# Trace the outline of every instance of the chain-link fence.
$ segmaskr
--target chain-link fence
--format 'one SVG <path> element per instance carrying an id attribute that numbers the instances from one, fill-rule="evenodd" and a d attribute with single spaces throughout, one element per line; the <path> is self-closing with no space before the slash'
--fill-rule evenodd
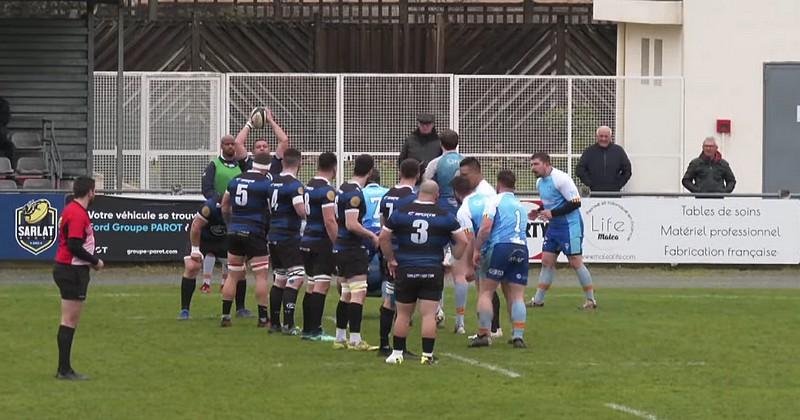
<path id="1" fill-rule="evenodd" d="M 492 182 L 500 169 L 511 169 L 518 175 L 518 191 L 535 191 L 535 179 L 529 168 L 529 158 L 533 152 L 548 152 L 555 166 L 573 175 L 583 150 L 594 142 L 596 128 L 603 125 L 613 128 L 615 140 L 627 149 L 635 172 L 627 191 L 678 192 L 683 160 L 683 79 L 655 79 L 600 77 L 406 75 L 264 74 L 126 73 L 122 141 L 125 159 L 122 170 L 125 188 L 167 189 L 179 185 L 186 189 L 199 189 L 201 172 L 210 159 L 218 154 L 219 140 L 224 133 L 238 134 L 255 106 L 267 106 L 287 133 L 293 146 L 305 154 L 300 176 L 304 181 L 313 175 L 318 154 L 329 150 L 341 156 L 337 184 L 350 177 L 353 156 L 363 153 L 374 155 L 386 186 L 397 181 L 397 159 L 404 139 L 416 128 L 416 116 L 422 112 L 434 113 L 437 128 L 452 128 L 460 132 L 460 153 L 480 158 L 486 178 Z M 95 136 L 94 171 L 109 185 L 114 185 L 117 170 L 115 101 L 116 86 L 115 73 L 95 73 Z M 275 147 L 275 136 L 269 127 L 251 131 L 247 144 L 248 150 L 256 139 L 265 138 Z"/>

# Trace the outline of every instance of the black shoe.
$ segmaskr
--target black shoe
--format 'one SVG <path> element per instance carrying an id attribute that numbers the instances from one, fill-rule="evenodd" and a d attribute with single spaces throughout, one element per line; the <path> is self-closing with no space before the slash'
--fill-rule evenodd
<path id="1" fill-rule="evenodd" d="M 479 335 L 469 341 L 468 347 L 472 348 L 477 347 L 486 347 L 491 345 L 491 339 L 489 335 Z"/>
<path id="2" fill-rule="evenodd" d="M 378 349 L 377 354 L 379 357 L 383 357 L 385 358 L 391 355 L 393 351 L 392 347 L 386 346 L 385 346 Z"/>
<path id="3" fill-rule="evenodd" d="M 280 334 L 282 330 L 281 325 L 277 324 L 272 324 L 267 332 L 271 334 L 276 333 Z"/>
<path id="4" fill-rule="evenodd" d="M 512 338 L 508 343 L 513 345 L 513 348 L 519 349 L 523 349 L 527 348 L 527 346 L 523 339 L 519 337 L 515 337 L 517 338 Z"/>
<path id="5" fill-rule="evenodd" d="M 227 328 L 225 327 L 230 327 L 232 326 L 232 322 L 230 318 L 222 318 L 221 320 L 220 327 Z"/>
<path id="6" fill-rule="evenodd" d="M 257 323 L 257 328 L 267 328 L 269 325 L 269 321 L 265 321 L 259 320 Z"/>
<path id="7" fill-rule="evenodd" d="M 76 372 L 72 370 L 65 373 L 59 372 L 58 371 L 54 378 L 61 380 L 82 381 L 89 380 L 89 377 Z"/>

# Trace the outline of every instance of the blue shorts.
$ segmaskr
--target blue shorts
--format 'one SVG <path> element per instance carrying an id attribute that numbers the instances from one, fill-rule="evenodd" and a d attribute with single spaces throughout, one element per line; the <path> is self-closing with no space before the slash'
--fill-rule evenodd
<path id="1" fill-rule="evenodd" d="M 542 247 L 542 252 L 552 253 L 557 255 L 561 252 L 568 256 L 581 255 L 582 251 L 583 230 L 581 226 L 557 226 L 555 227 L 551 224 L 546 231 Z"/>
<path id="2" fill-rule="evenodd" d="M 492 250 L 487 253 L 486 257 L 488 264 L 485 274 L 485 278 L 500 282 L 506 282 L 523 285 L 527 285 L 528 281 L 528 250 L 526 245 L 507 243 L 495 244 Z"/>

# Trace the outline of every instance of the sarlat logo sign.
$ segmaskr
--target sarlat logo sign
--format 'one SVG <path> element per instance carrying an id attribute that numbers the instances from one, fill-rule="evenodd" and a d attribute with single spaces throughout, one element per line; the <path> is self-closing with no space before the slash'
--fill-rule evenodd
<path id="1" fill-rule="evenodd" d="M 32 200 L 23 206 L 16 209 L 15 214 L 15 235 L 17 243 L 21 247 L 34 255 L 38 255 L 48 249 L 55 243 L 57 235 L 57 225 L 58 219 L 56 210 L 47 199 L 39 199 L 37 200 Z"/>

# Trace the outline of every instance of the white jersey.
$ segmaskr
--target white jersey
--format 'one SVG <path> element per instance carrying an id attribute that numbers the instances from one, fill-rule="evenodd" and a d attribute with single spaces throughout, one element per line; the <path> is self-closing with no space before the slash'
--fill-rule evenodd
<path id="1" fill-rule="evenodd" d="M 485 196 L 493 197 L 497 195 L 495 188 L 484 179 L 483 178 L 476 188 L 475 193 Z"/>

